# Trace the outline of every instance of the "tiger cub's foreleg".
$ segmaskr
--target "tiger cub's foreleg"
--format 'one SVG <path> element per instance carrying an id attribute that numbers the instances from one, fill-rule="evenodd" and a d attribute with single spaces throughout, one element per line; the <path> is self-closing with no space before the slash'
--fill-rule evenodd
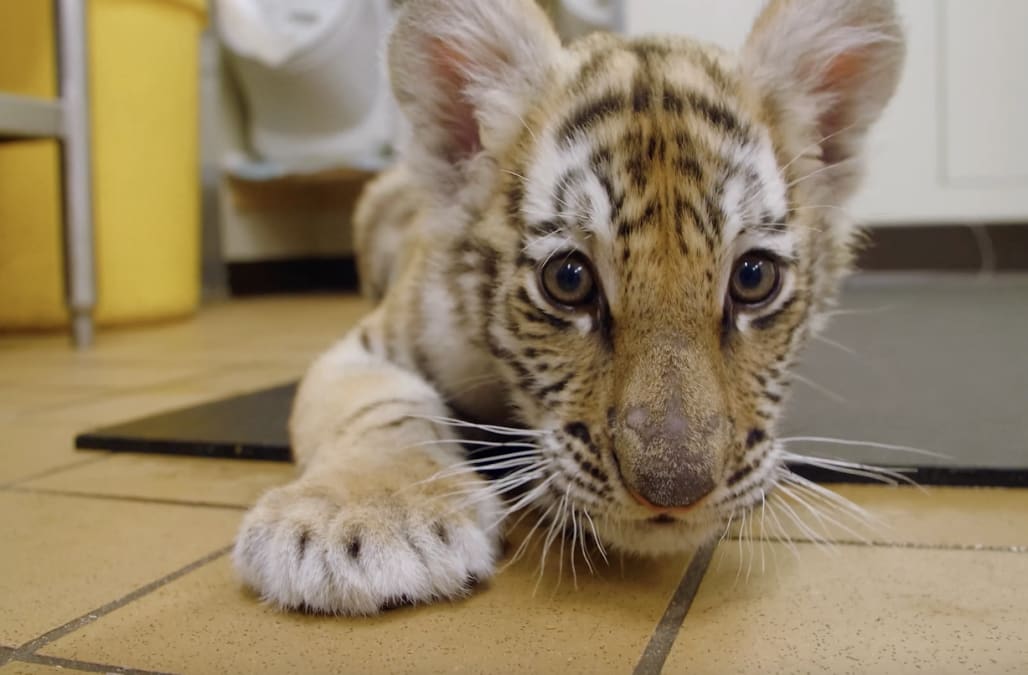
<path id="1" fill-rule="evenodd" d="M 313 364 L 301 384 L 290 424 L 294 451 L 303 471 L 295 482 L 266 493 L 244 519 L 234 552 L 234 561 L 245 582 L 276 606 L 344 614 L 371 614 L 392 605 L 459 596 L 466 592 L 474 580 L 491 576 L 498 547 L 497 523 L 502 505 L 481 477 L 459 465 L 464 455 L 451 427 L 432 420 L 450 414 L 439 394 L 421 377 L 373 354 L 362 340 L 362 329 L 382 319 L 379 310 Z"/>

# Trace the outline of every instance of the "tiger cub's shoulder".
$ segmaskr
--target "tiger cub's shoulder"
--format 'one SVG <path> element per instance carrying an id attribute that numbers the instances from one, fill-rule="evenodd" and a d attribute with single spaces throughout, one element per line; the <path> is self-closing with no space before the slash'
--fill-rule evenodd
<path id="1" fill-rule="evenodd" d="M 381 300 L 401 269 L 405 251 L 415 244 L 414 225 L 422 208 L 424 197 L 423 192 L 405 165 L 401 163 L 377 176 L 366 185 L 356 205 L 352 221 L 355 251 L 362 295 L 374 301 Z"/>

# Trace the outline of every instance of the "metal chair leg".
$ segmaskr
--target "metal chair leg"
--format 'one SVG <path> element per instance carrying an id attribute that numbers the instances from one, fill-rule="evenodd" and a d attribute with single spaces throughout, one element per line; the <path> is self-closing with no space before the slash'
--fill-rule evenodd
<path id="1" fill-rule="evenodd" d="M 93 312 L 96 302 L 96 288 L 94 254 L 94 230 L 92 200 L 91 134 L 89 105 L 86 3 L 81 0 L 56 0 L 59 76 L 64 125 L 62 143 L 64 210 L 64 236 L 66 260 L 66 291 L 74 345 L 79 348 L 89 347 L 93 339 Z"/>

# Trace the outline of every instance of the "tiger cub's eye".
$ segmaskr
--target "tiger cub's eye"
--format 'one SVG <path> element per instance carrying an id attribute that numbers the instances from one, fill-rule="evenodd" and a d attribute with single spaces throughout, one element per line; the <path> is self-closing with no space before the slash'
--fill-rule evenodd
<path id="1" fill-rule="evenodd" d="M 769 255 L 759 252 L 750 252 L 739 258 L 735 263 L 730 282 L 730 293 L 733 300 L 739 304 L 753 306 L 763 304 L 770 301 L 780 291 L 780 273 L 778 263 Z"/>
<path id="2" fill-rule="evenodd" d="M 591 267 L 587 259 L 579 253 L 572 252 L 565 254 L 559 254 L 544 265 L 540 272 L 541 287 L 550 302 L 566 307 L 577 308 L 592 302 L 595 297 L 596 287 Z"/>

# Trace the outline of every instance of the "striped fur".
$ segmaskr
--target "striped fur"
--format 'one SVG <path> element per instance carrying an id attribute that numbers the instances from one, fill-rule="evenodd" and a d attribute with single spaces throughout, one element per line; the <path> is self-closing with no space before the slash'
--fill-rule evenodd
<path id="1" fill-rule="evenodd" d="M 415 138 L 404 165 L 371 184 L 356 216 L 362 280 L 379 307 L 311 367 L 301 387 L 290 427 L 302 473 L 295 483 L 265 495 L 243 523 L 235 558 L 244 580 L 278 606 L 367 615 L 391 604 L 454 597 L 493 571 L 509 482 L 490 483 L 467 464 L 466 423 L 511 425 L 526 430 L 523 444 L 500 447 L 523 477 L 513 500 L 581 533 L 586 520 L 599 543 L 634 553 L 688 550 L 722 530 L 728 519 L 764 501 L 781 458 L 774 439 L 796 352 L 821 321 L 850 262 L 855 230 L 837 211 L 855 188 L 861 141 L 894 90 L 904 48 L 891 3 L 884 0 L 776 0 L 765 10 L 741 56 L 684 38 L 592 36 L 562 49 L 539 10 L 526 0 L 410 0 L 395 32 L 390 53 L 394 89 L 412 124 Z M 571 249 L 588 256 L 601 291 L 598 302 L 578 312 L 552 304 L 539 286 L 539 268 Z M 726 300 L 734 261 L 754 249 L 775 256 L 782 268 L 781 290 L 768 305 L 746 309 Z M 689 480 L 706 487 L 687 504 L 657 504 L 639 497 L 641 485 L 660 495 L 681 493 Z"/>

